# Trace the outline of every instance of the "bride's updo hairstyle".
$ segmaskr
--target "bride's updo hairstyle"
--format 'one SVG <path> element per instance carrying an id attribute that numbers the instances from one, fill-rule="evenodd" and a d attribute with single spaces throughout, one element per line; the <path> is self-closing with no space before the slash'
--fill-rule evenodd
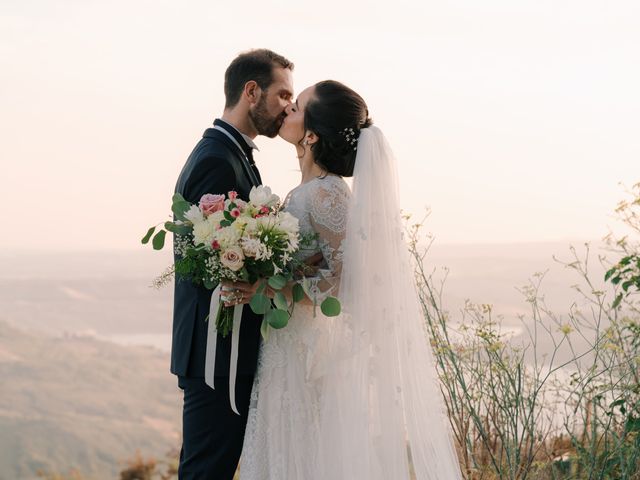
<path id="1" fill-rule="evenodd" d="M 315 133 L 318 137 L 318 141 L 311 145 L 315 162 L 321 167 L 331 173 L 346 177 L 353 176 L 357 147 L 357 141 L 361 129 L 370 126 L 372 122 L 368 115 L 368 108 L 362 97 L 350 88 L 339 82 L 331 80 L 316 83 L 314 97 L 307 103 L 304 114 L 304 129 Z"/>

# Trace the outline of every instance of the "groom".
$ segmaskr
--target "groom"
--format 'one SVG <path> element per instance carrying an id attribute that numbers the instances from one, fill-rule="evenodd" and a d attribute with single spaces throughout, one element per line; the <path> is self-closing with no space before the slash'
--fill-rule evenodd
<path id="1" fill-rule="evenodd" d="M 215 359 L 215 390 L 205 384 L 204 376 L 209 308 L 212 292 L 185 280 L 176 280 L 175 286 L 171 362 L 171 372 L 178 376 L 178 385 L 184 392 L 183 427 L 183 443 L 180 456 L 179 478 L 186 480 L 231 480 L 237 467 L 242 448 L 252 384 L 256 368 L 259 346 L 261 317 L 253 313 L 250 308 L 244 308 L 239 337 L 239 351 L 235 395 L 240 416 L 233 412 L 229 400 L 229 384 L 231 333 L 225 338 L 218 335 Z M 214 127 L 207 129 L 189 157 L 178 178 L 175 191 L 191 203 L 197 203 L 203 194 L 225 194 L 234 189 L 242 199 L 248 200 L 251 187 L 261 184 L 260 174 L 253 160 L 253 151 L 258 149 L 252 140 L 259 134 L 272 138 L 277 135 L 293 95 L 292 78 L 293 63 L 270 50 L 260 49 L 241 54 L 231 62 L 225 73 L 224 91 L 226 100 L 222 118 L 214 120 Z"/>

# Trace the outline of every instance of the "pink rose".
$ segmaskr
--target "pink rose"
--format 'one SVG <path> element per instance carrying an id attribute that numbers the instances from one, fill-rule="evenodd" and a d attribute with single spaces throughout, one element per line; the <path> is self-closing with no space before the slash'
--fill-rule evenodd
<path id="1" fill-rule="evenodd" d="M 231 201 L 235 201 L 237 197 L 237 192 L 232 190 L 228 192 L 228 196 Z"/>
<path id="2" fill-rule="evenodd" d="M 233 208 L 230 213 L 232 217 L 237 218 L 239 217 L 241 213 L 239 208 Z"/>
<path id="3" fill-rule="evenodd" d="M 199 206 L 206 217 L 213 213 L 224 209 L 224 202 L 225 198 L 224 195 L 210 194 L 205 194 L 200 198 Z"/>
<path id="4" fill-rule="evenodd" d="M 221 254 L 220 260 L 223 265 L 233 271 L 237 271 L 241 269 L 244 265 L 244 255 L 242 251 L 239 247 L 230 247 Z"/>

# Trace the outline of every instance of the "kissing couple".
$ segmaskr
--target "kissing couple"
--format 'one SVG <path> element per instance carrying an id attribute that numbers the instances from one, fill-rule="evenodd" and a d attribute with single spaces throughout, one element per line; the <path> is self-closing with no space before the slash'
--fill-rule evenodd
<path id="1" fill-rule="evenodd" d="M 208 318 L 212 291 L 177 277 L 175 284 L 171 370 L 184 394 L 182 451 L 180 455 L 179 478 L 193 480 L 232 480 L 240 463 L 240 480 L 453 480 L 462 478 L 415 284 L 408 249 L 403 239 L 396 160 L 381 130 L 374 126 L 364 99 L 349 87 L 330 79 L 305 88 L 294 100 L 293 63 L 270 50 L 260 49 L 240 54 L 226 69 L 224 86 L 225 104 L 223 114 L 205 131 L 179 175 L 175 191 L 194 204 L 204 195 L 233 192 L 246 201 L 252 188 L 261 184 L 260 173 L 254 161 L 255 136 L 280 137 L 294 147 L 301 172 L 300 183 L 287 194 L 282 208 L 298 219 L 300 233 L 314 239 L 295 254 L 312 267 L 305 279 L 309 287 L 285 328 L 271 331 L 267 341 L 261 341 L 261 316 L 244 307 L 240 329 L 229 336 L 210 335 Z M 226 306 L 248 304 L 258 285 L 223 282 L 222 291 Z M 339 298 L 343 313 L 334 317 L 325 316 L 314 306 L 330 295 Z M 208 361 L 211 373 L 215 389 L 204 379 Z M 291 301 L 291 287 L 282 290 Z M 353 177 L 351 189 L 343 178 Z"/>

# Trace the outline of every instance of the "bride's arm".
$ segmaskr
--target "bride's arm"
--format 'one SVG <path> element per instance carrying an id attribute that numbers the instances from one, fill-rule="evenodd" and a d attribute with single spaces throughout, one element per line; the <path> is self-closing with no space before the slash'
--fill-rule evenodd
<path id="1" fill-rule="evenodd" d="M 339 290 L 342 268 L 343 243 L 346 233 L 346 224 L 350 194 L 349 190 L 345 183 L 341 180 L 328 179 L 327 182 L 319 182 L 318 187 L 311 197 L 310 216 L 311 225 L 317 236 L 320 249 L 326 264 L 326 268 L 317 268 L 314 275 L 308 275 L 304 277 L 307 288 L 302 303 L 308 305 L 321 304 L 323 300 L 330 296 L 337 296 Z M 285 287 L 283 292 L 290 302 L 292 298 L 292 289 L 294 284 L 300 282 L 292 282 Z"/>

